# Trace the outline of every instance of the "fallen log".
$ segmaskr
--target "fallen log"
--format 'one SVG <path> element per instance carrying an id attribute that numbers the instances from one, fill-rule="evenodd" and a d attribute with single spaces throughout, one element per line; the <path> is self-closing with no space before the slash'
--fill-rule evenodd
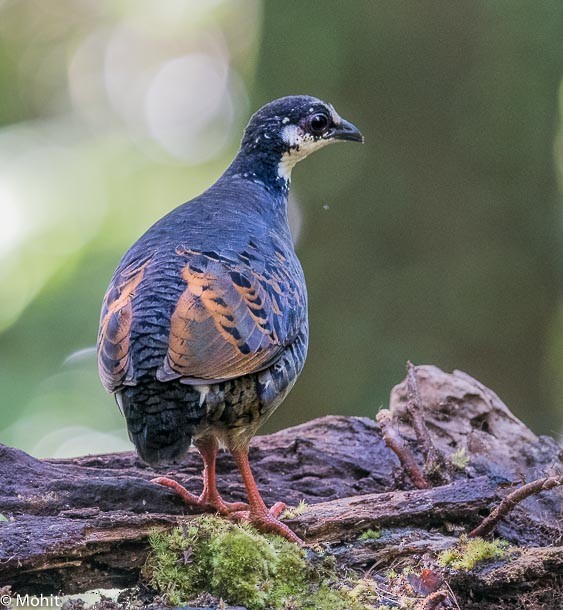
<path id="1" fill-rule="evenodd" d="M 0 512 L 9 519 L 0 524 L 0 583 L 26 593 L 75 593 L 98 587 L 125 587 L 135 584 L 148 550 L 147 539 L 150 531 L 156 528 L 172 527 L 186 514 L 198 514 L 187 508 L 177 496 L 160 486 L 150 483 L 156 472 L 143 465 L 134 452 L 100 455 L 58 460 L 38 460 L 14 448 L 0 446 Z M 251 449 L 253 468 L 266 501 L 272 504 L 282 496 L 287 503 L 295 505 L 302 500 L 311 504 L 356 494 L 377 493 L 395 488 L 394 469 L 397 462 L 377 433 L 377 425 L 369 419 L 329 417 L 269 436 L 256 438 Z M 234 464 L 226 454 L 220 454 L 217 465 L 220 491 L 229 499 L 244 500 L 244 488 Z M 201 462 L 198 453 L 192 450 L 182 466 L 167 473 L 195 491 L 202 489 Z"/>
<path id="2" fill-rule="evenodd" d="M 374 570 L 386 570 L 399 559 L 420 562 L 453 544 L 459 534 L 473 529 L 519 484 L 563 467 L 561 448 L 548 437 L 537 437 L 517 420 L 495 394 L 463 373 L 446 374 L 434 367 L 416 367 L 418 428 L 424 420 L 433 446 L 449 461 L 451 484 L 415 490 L 393 450 L 386 445 L 380 424 L 367 418 L 328 417 L 253 440 L 251 462 L 264 497 L 269 504 L 282 499 L 292 506 L 303 500 L 308 505 L 304 513 L 285 520 L 310 544 L 321 545 L 343 565 L 374 574 Z M 137 583 L 148 552 L 147 537 L 155 529 L 165 530 L 197 517 L 176 495 L 149 482 L 158 472 L 141 464 L 133 452 L 82 457 L 64 460 L 38 460 L 14 448 L 0 446 L 0 512 L 6 520 L 0 522 L 0 587 L 10 585 L 13 591 L 38 594 L 83 592 L 96 587 L 128 587 Z M 513 545 L 526 547 L 509 562 L 516 567 L 497 566 L 499 577 L 475 569 L 470 575 L 453 575 L 449 581 L 460 599 L 464 591 L 477 591 L 482 602 L 522 589 L 534 591 L 534 582 L 545 589 L 547 575 L 561 569 L 561 488 L 526 498 L 501 520 L 496 530 Z M 406 381 L 392 391 L 389 417 L 421 469 L 429 451 L 416 442 L 422 431 L 413 429 L 408 411 L 409 395 Z M 221 455 L 218 461 L 219 488 L 227 499 L 244 500 L 243 485 L 229 456 Z M 184 465 L 166 473 L 196 492 L 202 487 L 199 455 L 191 451 Z M 382 532 L 378 540 L 363 540 L 361 535 L 372 528 Z M 428 602 L 440 607 L 441 593 Z M 562 592 L 560 581 L 553 591 L 554 596 Z M 454 455 L 464 455 L 462 464 Z"/>
<path id="3" fill-rule="evenodd" d="M 463 480 L 444 486 L 423 490 L 399 491 L 351 497 L 314 505 L 302 515 L 287 522 L 309 542 L 340 542 L 357 538 L 365 530 L 375 528 L 379 529 L 407 525 L 424 525 L 429 528 L 456 521 L 469 522 L 477 518 L 480 510 L 496 498 L 498 486 L 484 476 L 474 480 Z"/>
<path id="4" fill-rule="evenodd" d="M 31 587 L 34 591 L 53 593 L 64 591 L 68 593 L 80 592 L 84 586 L 104 588 L 123 587 L 135 584 L 139 569 L 145 561 L 148 549 L 147 540 L 150 532 L 189 521 L 190 516 L 175 516 L 153 513 L 142 514 L 123 511 L 101 511 L 97 508 L 64 510 L 57 516 L 22 515 L 0 528 L 1 564 L 0 573 L 5 583 L 12 585 L 15 589 Z M 421 524 L 430 526 L 458 520 L 474 521 L 480 509 L 497 497 L 496 486 L 484 477 L 475 481 L 463 481 L 430 490 L 403 491 L 357 496 L 311 505 L 304 514 L 287 521 L 309 543 L 354 541 L 365 530 L 372 527 L 391 527 Z"/>

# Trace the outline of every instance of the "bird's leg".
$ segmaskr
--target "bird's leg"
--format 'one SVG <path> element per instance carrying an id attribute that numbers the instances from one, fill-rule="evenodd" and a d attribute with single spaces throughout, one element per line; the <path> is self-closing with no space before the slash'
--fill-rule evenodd
<path id="1" fill-rule="evenodd" d="M 201 503 L 212 507 L 221 514 L 226 515 L 232 512 L 239 511 L 243 511 L 249 509 L 248 504 L 241 502 L 225 502 L 219 493 L 216 484 L 216 458 L 218 447 L 215 437 L 208 437 L 196 443 L 198 449 L 204 462 L 204 486 L 203 491 L 199 498 Z"/>
<path id="2" fill-rule="evenodd" d="M 166 477 L 158 477 L 152 480 L 152 482 L 171 488 L 183 499 L 186 504 L 206 508 L 211 508 L 223 515 L 227 515 L 233 512 L 243 511 L 249 509 L 246 503 L 238 502 L 230 503 L 224 501 L 217 490 L 216 481 L 216 465 L 217 443 L 215 439 L 211 437 L 200 440 L 196 445 L 202 457 L 204 464 L 203 478 L 204 480 L 204 487 L 202 492 L 199 497 L 190 492 L 178 482 Z"/>
<path id="3" fill-rule="evenodd" d="M 241 474 L 248 495 L 249 507 L 248 511 L 234 513 L 230 514 L 233 518 L 248 521 L 260 531 L 267 533 L 274 533 L 284 537 L 288 540 L 303 545 L 302 540 L 288 527 L 277 518 L 287 506 L 282 502 L 278 502 L 268 510 L 259 492 L 249 464 L 247 449 L 231 449 L 231 452 Z"/>

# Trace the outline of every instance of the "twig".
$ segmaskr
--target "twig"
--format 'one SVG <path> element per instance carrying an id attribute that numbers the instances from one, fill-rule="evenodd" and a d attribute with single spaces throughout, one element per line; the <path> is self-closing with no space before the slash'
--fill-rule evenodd
<path id="1" fill-rule="evenodd" d="M 563 475 L 546 477 L 535 480 L 522 486 L 511 492 L 502 500 L 498 507 L 493 510 L 480 524 L 467 535 L 470 537 L 485 536 L 493 531 L 500 520 L 504 517 L 520 502 L 532 495 L 563 485 Z"/>
<path id="2" fill-rule="evenodd" d="M 454 592 L 450 585 L 446 580 L 444 584 L 449 594 L 450 600 L 454 603 L 457 610 L 461 610 L 461 607 L 460 607 Z"/>
<path id="3" fill-rule="evenodd" d="M 376 419 L 381 426 L 383 438 L 388 446 L 397 456 L 412 482 L 419 489 L 429 489 L 430 485 L 415 460 L 414 454 L 396 429 L 389 410 L 383 409 L 377 413 Z"/>
<path id="4" fill-rule="evenodd" d="M 423 411 L 422 402 L 419 391 L 416 376 L 416 367 L 408 360 L 407 365 L 407 411 L 411 418 L 413 427 L 418 441 L 425 456 L 428 456 L 433 448 L 433 445 L 430 436 L 423 419 Z"/>
<path id="5" fill-rule="evenodd" d="M 437 482 L 442 483 L 449 482 L 449 478 L 447 473 L 448 467 L 445 457 L 434 445 L 424 421 L 424 410 L 418 387 L 416 375 L 416 366 L 408 360 L 407 365 L 407 412 L 410 416 L 413 428 L 425 459 L 424 472 Z"/>

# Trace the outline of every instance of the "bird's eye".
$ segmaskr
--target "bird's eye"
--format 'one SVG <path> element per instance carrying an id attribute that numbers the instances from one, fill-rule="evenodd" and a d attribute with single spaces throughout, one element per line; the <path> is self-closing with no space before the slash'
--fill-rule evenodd
<path id="1" fill-rule="evenodd" d="M 312 116 L 309 120 L 309 127 L 311 132 L 316 135 L 320 135 L 324 133 L 330 124 L 330 120 L 324 113 L 319 113 Z"/>

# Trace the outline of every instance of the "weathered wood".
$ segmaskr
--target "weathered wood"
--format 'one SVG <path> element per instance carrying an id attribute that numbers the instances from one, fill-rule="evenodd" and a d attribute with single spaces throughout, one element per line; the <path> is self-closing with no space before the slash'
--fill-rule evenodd
<path id="1" fill-rule="evenodd" d="M 515 551 L 508 561 L 485 564 L 472 571 L 452 573 L 448 575 L 449 584 L 454 590 L 468 593 L 468 599 L 463 606 L 463 610 L 505 609 L 556 610 L 563 608 L 563 546 L 532 548 Z"/>
<path id="2" fill-rule="evenodd" d="M 150 483 L 156 472 L 141 464 L 134 452 L 92 456 L 63 460 L 38 460 L 16 449 L 0 446 L 0 512 L 11 519 L 0 524 L 0 582 L 31 592 L 81 591 L 86 588 L 130 585 L 136 582 L 140 567 L 146 558 L 148 533 L 155 527 L 171 527 L 184 514 L 195 514 L 177 496 L 164 488 Z M 378 435 L 378 426 L 370 419 L 331 417 L 268 436 L 256 438 L 251 449 L 251 457 L 257 480 L 266 501 L 271 504 L 281 498 L 294 506 L 301 500 L 312 503 L 358 494 L 375 493 L 392 489 L 396 486 L 394 471 L 397 461 Z M 243 484 L 229 455 L 221 454 L 218 461 L 219 487 L 227 499 L 245 500 Z M 201 490 L 201 460 L 194 450 L 188 456 L 184 465 L 168 473 L 194 491 Z"/>
<path id="3" fill-rule="evenodd" d="M 550 475 L 562 467 L 561 449 L 551 438 L 535 436 L 511 414 L 494 393 L 463 373 L 446 374 L 434 367 L 417 367 L 417 417 L 427 425 L 432 445 L 450 461 L 453 453 L 463 448 L 469 461 L 466 467 L 451 471 L 452 483 L 428 489 L 414 489 L 394 453 L 386 446 L 380 426 L 368 418 L 328 417 L 253 440 L 251 459 L 259 486 L 268 504 L 282 499 L 292 506 L 304 499 L 310 506 L 304 513 L 287 522 L 310 543 L 327 545 L 342 564 L 361 570 L 384 569 L 398 559 L 432 556 L 452 544 L 459 533 L 470 531 L 522 481 Z M 195 515 L 174 493 L 149 482 L 158 473 L 140 463 L 133 452 L 57 460 L 38 460 L 16 449 L 0 446 L 0 512 L 9 519 L 0 523 L 0 586 L 11 584 L 14 590 L 33 593 L 78 592 L 98 587 L 135 585 L 147 553 L 147 536 L 152 529 L 168 528 Z M 502 590 L 503 574 L 507 574 L 503 594 L 544 582 L 551 570 L 561 570 L 561 522 L 561 488 L 527 498 L 498 523 L 499 534 L 514 544 L 536 547 L 513 555 L 514 570 L 498 565 L 499 574 L 476 570 L 468 576 L 453 575 L 450 580 L 458 595 L 467 587 L 490 600 Z M 421 450 L 407 410 L 407 385 L 405 381 L 393 391 L 390 406 L 395 428 L 420 468 L 427 457 L 427 447 Z M 228 500 L 245 500 L 243 485 L 229 456 L 223 454 L 218 459 L 219 489 Z M 191 451 L 184 465 L 166 473 L 196 492 L 201 489 L 201 463 L 197 453 Z M 382 530 L 381 539 L 365 541 L 358 538 L 368 528 Z"/>
<path id="4" fill-rule="evenodd" d="M 90 588 L 135 585 L 139 569 L 146 559 L 148 534 L 153 530 L 167 528 L 195 517 L 152 513 L 141 514 L 123 511 L 102 511 L 90 508 L 63 511 L 57 516 L 39 517 L 35 515 L 22 515 L 0 529 L 0 541 L 2 550 L 0 574 L 4 583 L 12 584 L 14 588 L 29 587 L 53 591 L 77 592 L 87 583 Z M 302 515 L 288 522 L 308 543 L 339 542 L 357 538 L 368 527 L 410 526 L 414 524 L 441 525 L 444 521 L 475 520 L 478 511 L 496 497 L 496 486 L 484 477 L 475 481 L 463 481 L 439 488 L 424 490 L 391 492 L 351 497 L 313 505 Z"/>
<path id="5" fill-rule="evenodd" d="M 424 420 L 425 410 L 419 392 L 417 376 L 417 368 L 409 361 L 407 364 L 407 412 L 410 417 L 412 426 L 416 436 L 417 440 L 425 460 L 424 467 L 424 473 L 427 479 L 431 480 L 435 485 L 440 484 L 444 484 L 450 481 L 449 471 L 452 466 L 445 460 L 443 452 L 436 448 L 434 444 Z"/>
<path id="6" fill-rule="evenodd" d="M 385 528 L 406 525 L 414 526 L 423 524 L 429 528 L 442 525 L 446 522 L 469 522 L 477 518 L 479 511 L 497 497 L 498 486 L 484 476 L 474 480 L 464 480 L 440 487 L 423 490 L 400 491 L 351 497 L 312 506 L 308 511 L 289 523 L 298 533 L 302 534 L 307 542 L 333 542 L 356 538 L 365 530 L 372 528 Z"/>
<path id="7" fill-rule="evenodd" d="M 499 522 L 510 513 L 518 503 L 523 501 L 530 496 L 535 495 L 543 491 L 547 491 L 556 487 L 563 485 L 563 475 L 555 476 L 545 477 L 520 486 L 506 495 L 498 506 L 485 518 L 481 524 L 471 531 L 468 535 L 469 537 L 486 536 L 493 532 Z"/>
<path id="8" fill-rule="evenodd" d="M 266 502 L 273 503 L 282 497 L 289 504 L 296 504 L 302 499 L 309 503 L 354 495 L 392 490 L 398 484 L 394 473 L 399 462 L 381 439 L 378 424 L 367 418 L 327 417 L 271 435 L 255 438 L 251 447 L 250 458 L 256 478 Z M 134 452 L 79 457 L 72 459 L 37 460 L 20 451 L 0 445 L 0 512 L 19 511 L 31 514 L 58 514 L 62 507 L 79 508 L 97 507 L 102 511 L 118 508 L 135 512 L 150 510 L 170 514 L 183 514 L 186 507 L 176 495 L 149 482 L 158 472 L 176 478 L 190 490 L 199 491 L 202 485 L 202 462 L 196 450 L 190 451 L 183 464 L 173 469 L 154 470 L 143 465 Z M 228 454 L 220 452 L 217 465 L 219 491 L 232 500 L 245 500 L 244 488 L 234 463 Z"/>
<path id="9" fill-rule="evenodd" d="M 430 487 L 430 483 L 426 479 L 416 460 L 414 453 L 410 448 L 408 444 L 398 431 L 396 423 L 388 409 L 382 409 L 377 414 L 376 419 L 381 428 L 383 438 L 388 446 L 397 456 L 406 473 L 415 486 L 419 489 L 426 489 Z"/>

